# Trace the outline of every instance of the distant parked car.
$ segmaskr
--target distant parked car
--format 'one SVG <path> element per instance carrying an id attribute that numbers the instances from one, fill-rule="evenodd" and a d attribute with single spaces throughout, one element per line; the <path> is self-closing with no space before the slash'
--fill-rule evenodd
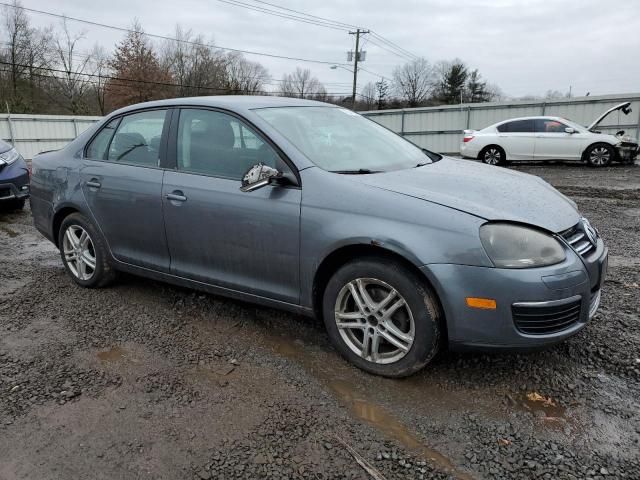
<path id="1" fill-rule="evenodd" d="M 25 161 L 18 151 L 9 144 L 0 139 L 0 209 L 23 209 L 26 200 L 29 196 L 29 170 Z"/>
<path id="2" fill-rule="evenodd" d="M 595 167 L 607 166 L 614 161 L 633 163 L 639 152 L 638 141 L 621 131 L 614 135 L 602 133 L 596 130 L 597 125 L 610 113 L 619 110 L 626 114 L 631 113 L 630 102 L 625 102 L 608 110 L 586 128 L 568 119 L 548 116 L 516 118 L 500 122 L 478 131 L 465 130 L 463 140 L 460 146 L 460 152 L 463 157 L 477 159 L 491 165 L 500 165 L 509 161 L 532 160 L 582 160 Z"/>
<path id="3" fill-rule="evenodd" d="M 574 203 L 538 177 L 445 157 L 425 151 L 383 127 L 351 111 L 318 102 L 262 96 L 226 96 L 168 100 L 136 105 L 114 112 L 61 150 L 34 157 L 31 205 L 35 226 L 60 249 L 62 260 L 70 278 L 83 287 L 100 287 L 113 279 L 115 271 L 128 272 L 324 319 L 329 336 L 344 357 L 367 371 L 391 377 L 406 376 L 427 365 L 445 341 L 455 348 L 526 349 L 554 344 L 580 331 L 597 310 L 607 265 L 607 249 L 596 230 L 579 213 Z"/>

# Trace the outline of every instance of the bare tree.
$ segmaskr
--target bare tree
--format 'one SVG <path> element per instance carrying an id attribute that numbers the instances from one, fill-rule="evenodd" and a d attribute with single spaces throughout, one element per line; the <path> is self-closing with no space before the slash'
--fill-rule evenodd
<path id="1" fill-rule="evenodd" d="M 283 76 L 281 88 L 283 96 L 304 98 L 316 95 L 321 91 L 325 90 L 323 85 L 319 82 L 317 78 L 312 75 L 310 70 L 297 67 L 295 72 Z"/>
<path id="2" fill-rule="evenodd" d="M 266 68 L 258 63 L 247 60 L 240 54 L 236 53 L 232 53 L 227 56 L 225 64 L 225 87 L 228 92 L 234 94 L 257 94 L 264 93 L 264 84 L 269 81 L 270 77 Z"/>
<path id="3" fill-rule="evenodd" d="M 427 60 L 421 57 L 394 69 L 393 74 L 393 86 L 396 94 L 405 100 L 410 107 L 418 106 L 427 100 L 434 87 L 435 80 L 433 68 Z"/>
<path id="4" fill-rule="evenodd" d="M 191 30 L 184 31 L 181 26 L 177 25 L 175 34 L 176 40 L 167 40 L 161 55 L 161 63 L 169 71 L 176 86 L 176 95 L 181 97 L 215 93 L 223 91 L 225 85 L 227 60 L 224 55 L 213 51 L 213 45 L 205 43 L 202 35 L 194 35 Z"/>
<path id="5" fill-rule="evenodd" d="M 92 85 L 92 89 L 100 114 L 104 116 L 107 112 L 106 100 L 107 84 L 110 76 L 109 59 L 102 46 L 96 44 L 93 49 L 91 55 L 95 64 L 94 75 L 94 81 Z"/>
<path id="6" fill-rule="evenodd" d="M 62 22 L 62 32 L 55 40 L 55 60 L 60 70 L 65 71 L 60 75 L 52 75 L 51 77 L 54 87 L 50 93 L 52 98 L 73 114 L 77 114 L 86 112 L 85 96 L 92 84 L 90 68 L 93 60 L 91 55 L 78 55 L 78 42 L 84 39 L 84 32 L 78 33 L 72 33 L 69 29 L 65 18 Z"/>
<path id="7" fill-rule="evenodd" d="M 366 110 L 373 110 L 377 104 L 376 100 L 377 92 L 375 84 L 373 82 L 369 82 L 362 88 L 361 93 L 362 101 Z"/>
<path id="8" fill-rule="evenodd" d="M 29 110 L 30 106 L 24 104 L 26 99 L 19 90 L 20 82 L 27 80 L 32 107 L 33 101 L 34 87 L 37 78 L 42 77 L 41 70 L 48 65 L 48 56 L 50 49 L 50 29 L 40 30 L 31 27 L 29 19 L 18 0 L 14 0 L 12 6 L 5 6 L 3 10 L 4 35 L 0 38 L 7 44 L 2 56 L 4 61 L 8 64 L 11 94 L 10 102 L 13 106 L 22 104 L 20 108 L 24 110 Z"/>

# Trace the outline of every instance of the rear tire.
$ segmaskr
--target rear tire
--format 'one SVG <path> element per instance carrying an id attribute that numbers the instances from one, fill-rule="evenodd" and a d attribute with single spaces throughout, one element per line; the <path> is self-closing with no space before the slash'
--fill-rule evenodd
<path id="1" fill-rule="evenodd" d="M 500 147 L 496 145 L 489 145 L 481 150 L 479 155 L 479 159 L 484 163 L 490 165 L 504 165 L 507 163 L 505 150 Z"/>
<path id="2" fill-rule="evenodd" d="M 615 157 L 615 150 L 611 145 L 604 143 L 600 143 L 589 146 L 585 152 L 585 158 L 590 167 L 604 167 L 610 165 Z"/>
<path id="3" fill-rule="evenodd" d="M 59 229 L 58 244 L 65 269 L 75 283 L 86 288 L 97 288 L 106 286 L 115 279 L 116 273 L 110 264 L 109 255 L 105 242 L 95 226 L 85 217 L 79 213 L 73 213 L 64 218 Z"/>
<path id="4" fill-rule="evenodd" d="M 336 271 L 326 286 L 323 297 L 323 319 L 329 335 L 334 345 L 345 358 L 358 367 L 370 373 L 393 378 L 405 377 L 418 371 L 433 359 L 440 347 L 442 334 L 440 309 L 435 295 L 425 282 L 399 263 L 385 258 L 367 257 L 349 262 Z"/>

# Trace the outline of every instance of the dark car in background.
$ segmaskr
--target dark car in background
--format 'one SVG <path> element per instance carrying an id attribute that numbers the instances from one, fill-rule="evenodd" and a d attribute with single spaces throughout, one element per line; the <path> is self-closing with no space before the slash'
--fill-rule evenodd
<path id="1" fill-rule="evenodd" d="M 29 196 L 29 182 L 30 178 L 28 165 L 16 149 L 4 141 L 0 140 L 0 210 L 23 209 L 26 200 Z"/>

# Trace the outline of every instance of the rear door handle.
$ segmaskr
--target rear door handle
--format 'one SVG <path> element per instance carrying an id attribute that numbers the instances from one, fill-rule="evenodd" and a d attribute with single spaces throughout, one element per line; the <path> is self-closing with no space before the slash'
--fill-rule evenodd
<path id="1" fill-rule="evenodd" d="M 174 201 L 183 202 L 187 200 L 187 198 L 183 193 L 182 191 L 176 190 L 166 195 L 166 199 L 172 201 Z"/>
<path id="2" fill-rule="evenodd" d="M 95 178 L 92 178 L 92 179 L 86 182 L 86 184 L 88 187 L 95 188 L 99 188 L 101 187 L 101 183 Z"/>

